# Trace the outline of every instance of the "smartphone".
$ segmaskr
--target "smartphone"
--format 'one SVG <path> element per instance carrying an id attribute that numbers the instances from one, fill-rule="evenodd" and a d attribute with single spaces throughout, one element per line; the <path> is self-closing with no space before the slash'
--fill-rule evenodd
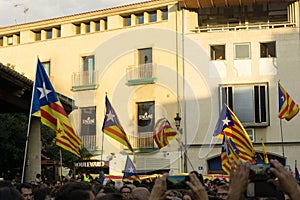
<path id="1" fill-rule="evenodd" d="M 188 175 L 176 175 L 174 176 L 169 176 L 167 179 L 167 188 L 168 190 L 173 189 L 174 191 L 174 189 L 178 190 L 183 189 L 185 190 L 190 188 L 185 184 L 185 182 L 190 180 Z"/>

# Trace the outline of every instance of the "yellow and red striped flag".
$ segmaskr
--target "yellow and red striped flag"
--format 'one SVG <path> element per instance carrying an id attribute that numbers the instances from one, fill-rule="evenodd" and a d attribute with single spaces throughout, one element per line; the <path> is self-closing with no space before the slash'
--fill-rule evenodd
<path id="1" fill-rule="evenodd" d="M 231 139 L 231 138 L 226 136 L 226 133 L 224 133 L 222 145 L 221 158 L 222 168 L 225 173 L 230 174 L 231 166 L 231 164 L 234 160 L 236 164 L 237 163 L 239 159 L 239 152 L 235 145 Z"/>
<path id="2" fill-rule="evenodd" d="M 213 136 L 220 136 L 224 137 L 226 133 L 226 137 L 230 138 L 236 147 L 239 153 L 238 155 L 238 159 L 245 161 L 249 160 L 251 163 L 255 163 L 254 158 L 255 153 L 254 150 L 253 145 L 247 133 L 242 125 L 238 119 L 228 106 L 224 104 L 217 123 L 215 128 Z"/>
<path id="3" fill-rule="evenodd" d="M 155 125 L 155 128 L 153 136 L 154 140 L 158 147 L 160 149 L 164 147 L 169 144 L 169 140 L 170 141 L 177 135 L 177 131 L 174 129 L 172 127 L 169 121 L 165 118 L 162 118 L 158 120 Z"/>
<path id="4" fill-rule="evenodd" d="M 262 141 L 261 139 L 262 143 L 262 147 L 264 160 L 264 163 L 268 164 L 269 162 L 269 161 L 266 149 L 264 143 L 263 139 Z"/>
<path id="5" fill-rule="evenodd" d="M 279 103 L 279 110 L 278 117 L 281 119 L 285 119 L 288 121 L 292 119 L 293 117 L 297 115 L 299 111 L 299 107 L 290 96 L 286 91 L 281 85 L 282 84 L 278 83 L 278 87 Z"/>
<path id="6" fill-rule="evenodd" d="M 63 133 L 65 140 L 57 139 L 56 144 L 61 147 L 73 153 L 79 157 L 78 150 L 80 148 L 82 143 L 80 139 L 76 134 L 64 109 L 60 101 L 59 100 L 55 91 L 39 59 L 38 59 L 37 63 L 37 67 L 36 74 L 33 91 L 32 108 L 31 115 L 41 118 L 41 122 L 55 131 L 59 130 L 63 131 Z M 74 150 L 70 151 L 71 147 Z M 67 139 L 68 143 L 65 143 Z"/>

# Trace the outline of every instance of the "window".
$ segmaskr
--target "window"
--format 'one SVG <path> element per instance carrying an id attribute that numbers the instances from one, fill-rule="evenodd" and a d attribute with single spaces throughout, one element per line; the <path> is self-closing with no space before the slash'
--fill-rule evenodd
<path id="1" fill-rule="evenodd" d="M 80 34 L 81 33 L 81 29 L 80 24 L 74 24 L 75 28 L 75 34 Z"/>
<path id="2" fill-rule="evenodd" d="M 140 49 L 138 50 L 139 62 L 139 74 L 140 78 L 151 78 L 152 76 L 152 48 L 143 48 L 145 49 Z"/>
<path id="3" fill-rule="evenodd" d="M 41 39 L 41 31 L 37 31 L 39 32 L 35 32 L 35 41 L 40 41 Z"/>
<path id="4" fill-rule="evenodd" d="M 46 62 L 42 62 L 42 64 L 49 78 L 50 76 L 50 61 Z"/>
<path id="5" fill-rule="evenodd" d="M 52 29 L 48 30 L 46 30 L 46 39 L 52 39 Z"/>
<path id="6" fill-rule="evenodd" d="M 244 43 L 242 44 L 236 44 L 234 45 L 235 55 L 235 59 L 250 59 L 250 43 Z"/>
<path id="7" fill-rule="evenodd" d="M 85 23 L 86 29 L 86 33 L 89 33 L 91 31 L 90 27 L 91 29 L 90 24 L 91 23 Z"/>
<path id="8" fill-rule="evenodd" d="M 123 17 L 123 20 L 124 26 L 131 26 L 131 16 L 127 16 Z"/>
<path id="9" fill-rule="evenodd" d="M 96 24 L 96 31 L 100 31 L 101 30 L 100 21 L 97 21 Z"/>
<path id="10" fill-rule="evenodd" d="M 157 12 L 155 11 L 151 12 L 149 14 L 149 22 L 156 22 L 157 20 Z"/>
<path id="11" fill-rule="evenodd" d="M 143 14 L 138 14 L 137 17 L 137 24 L 143 24 L 144 22 L 144 14 L 142 13 Z"/>
<path id="12" fill-rule="evenodd" d="M 247 133 L 251 141 L 251 142 L 255 142 L 255 140 L 254 129 L 252 128 L 246 128 L 245 130 Z"/>
<path id="13" fill-rule="evenodd" d="M 225 60 L 225 45 L 212 45 L 210 46 L 211 60 Z"/>
<path id="14" fill-rule="evenodd" d="M 84 65 L 83 70 L 83 80 L 84 78 L 83 83 L 86 84 L 94 84 L 94 55 L 89 56 L 83 57 L 83 61 Z"/>
<path id="15" fill-rule="evenodd" d="M 261 84 L 238 85 L 222 86 L 220 88 L 220 95 L 221 99 L 220 101 L 222 106 L 225 103 L 230 107 L 239 119 L 243 124 L 245 126 L 268 126 L 269 122 L 268 115 L 269 117 L 268 104 L 268 86 L 265 82 Z"/>
<path id="16" fill-rule="evenodd" d="M 162 10 L 162 20 L 168 20 L 168 10 L 166 9 L 164 10 Z"/>
<path id="17" fill-rule="evenodd" d="M 61 37 L 61 28 L 58 28 L 57 31 L 57 37 Z"/>
<path id="18" fill-rule="evenodd" d="M 3 37 L 1 37 L 0 40 L 0 46 L 3 46 Z"/>
<path id="19" fill-rule="evenodd" d="M 8 45 L 13 45 L 13 36 L 8 36 L 7 41 Z"/>
<path id="20" fill-rule="evenodd" d="M 153 132 L 154 128 L 155 118 L 155 106 L 154 101 L 149 101 L 151 102 L 145 102 L 137 103 L 138 111 L 138 131 L 139 133 L 144 132 Z"/>
<path id="21" fill-rule="evenodd" d="M 81 108 L 81 130 L 80 135 L 96 135 L 96 108 L 94 105 L 93 107 L 89 107 Z"/>
<path id="22" fill-rule="evenodd" d="M 272 42 L 270 42 L 260 43 L 260 54 L 261 58 L 276 57 L 276 42 L 274 41 Z"/>

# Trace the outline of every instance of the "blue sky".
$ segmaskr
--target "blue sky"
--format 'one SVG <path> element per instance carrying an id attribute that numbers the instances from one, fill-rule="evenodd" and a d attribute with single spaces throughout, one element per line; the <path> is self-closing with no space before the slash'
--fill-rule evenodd
<path id="1" fill-rule="evenodd" d="M 9 26 L 17 24 L 21 24 L 27 22 L 38 21 L 40 20 L 53 18 L 85 12 L 107 8 L 141 2 L 148 1 L 146 0 L 0 0 L 0 26 Z"/>

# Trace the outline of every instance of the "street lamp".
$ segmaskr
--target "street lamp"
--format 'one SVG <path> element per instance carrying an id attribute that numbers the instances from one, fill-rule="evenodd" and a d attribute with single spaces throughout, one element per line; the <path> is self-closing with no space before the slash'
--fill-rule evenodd
<path id="1" fill-rule="evenodd" d="M 179 113 L 176 113 L 176 117 L 174 118 L 175 122 L 175 125 L 178 131 L 180 129 L 181 117 L 180 118 Z"/>
<path id="2" fill-rule="evenodd" d="M 187 172 L 187 159 L 186 144 L 187 139 L 186 136 L 186 132 L 185 135 L 185 141 L 184 139 L 185 144 L 183 145 L 182 141 L 180 141 L 180 148 L 182 152 L 182 148 L 184 153 L 183 156 L 183 170 L 186 174 Z M 176 113 L 176 117 L 174 118 L 175 122 L 175 125 L 177 129 L 180 133 L 181 135 L 182 133 L 182 132 L 180 128 L 181 118 L 179 114 L 180 113 Z M 181 154 L 182 156 L 182 153 Z"/>

